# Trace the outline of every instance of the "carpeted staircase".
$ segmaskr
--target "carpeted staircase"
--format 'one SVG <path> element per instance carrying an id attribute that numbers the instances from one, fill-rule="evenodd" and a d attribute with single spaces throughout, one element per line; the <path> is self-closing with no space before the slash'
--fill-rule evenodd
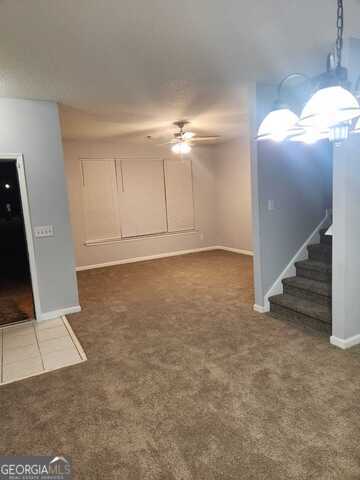
<path id="1" fill-rule="evenodd" d="M 320 230 L 320 244 L 308 245 L 308 259 L 296 263 L 296 276 L 283 279 L 283 294 L 273 296 L 269 298 L 270 306 L 270 314 L 273 316 L 296 322 L 331 334 L 332 326 L 331 300 L 332 296 L 332 236 L 325 235 L 326 229 Z"/>

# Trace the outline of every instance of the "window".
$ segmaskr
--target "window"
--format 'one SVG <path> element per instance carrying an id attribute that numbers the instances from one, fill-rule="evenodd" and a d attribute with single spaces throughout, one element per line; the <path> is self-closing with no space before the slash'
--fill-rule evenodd
<path id="1" fill-rule="evenodd" d="M 127 159 L 81 159 L 83 182 L 83 201 L 85 225 L 85 242 L 94 243 L 151 235 L 181 232 L 194 229 L 194 215 L 192 173 L 191 160 Z"/>

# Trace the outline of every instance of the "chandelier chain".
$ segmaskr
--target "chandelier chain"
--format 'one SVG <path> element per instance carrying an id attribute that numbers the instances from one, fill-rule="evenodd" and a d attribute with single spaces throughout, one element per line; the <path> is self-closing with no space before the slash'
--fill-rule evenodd
<path id="1" fill-rule="evenodd" d="M 337 0 L 337 30 L 336 49 L 337 63 L 337 67 L 341 66 L 342 55 L 343 45 L 343 41 L 344 19 L 344 15 L 343 0 Z"/>

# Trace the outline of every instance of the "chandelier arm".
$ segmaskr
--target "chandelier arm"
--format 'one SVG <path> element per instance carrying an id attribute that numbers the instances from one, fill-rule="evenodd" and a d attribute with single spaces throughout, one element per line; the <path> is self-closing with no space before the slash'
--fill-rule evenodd
<path id="1" fill-rule="evenodd" d="M 355 96 L 359 98 L 360 96 L 360 75 L 359 75 L 356 82 L 355 87 Z"/>
<path id="2" fill-rule="evenodd" d="M 283 89 L 287 82 L 292 79 L 298 77 L 304 78 L 306 82 L 310 82 L 310 77 L 304 74 L 300 73 L 291 73 L 282 79 L 278 86 L 278 99 L 281 100 L 282 94 Z"/>

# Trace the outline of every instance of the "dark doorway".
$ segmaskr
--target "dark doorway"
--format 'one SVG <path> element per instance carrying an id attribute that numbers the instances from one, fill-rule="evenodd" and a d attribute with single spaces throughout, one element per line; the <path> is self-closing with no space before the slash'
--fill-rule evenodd
<path id="1" fill-rule="evenodd" d="M 28 254 L 26 236 L 23 215 L 20 189 L 16 161 L 8 160 L 0 160 L 0 325 L 12 323 L 34 318 L 34 306 Z"/>

